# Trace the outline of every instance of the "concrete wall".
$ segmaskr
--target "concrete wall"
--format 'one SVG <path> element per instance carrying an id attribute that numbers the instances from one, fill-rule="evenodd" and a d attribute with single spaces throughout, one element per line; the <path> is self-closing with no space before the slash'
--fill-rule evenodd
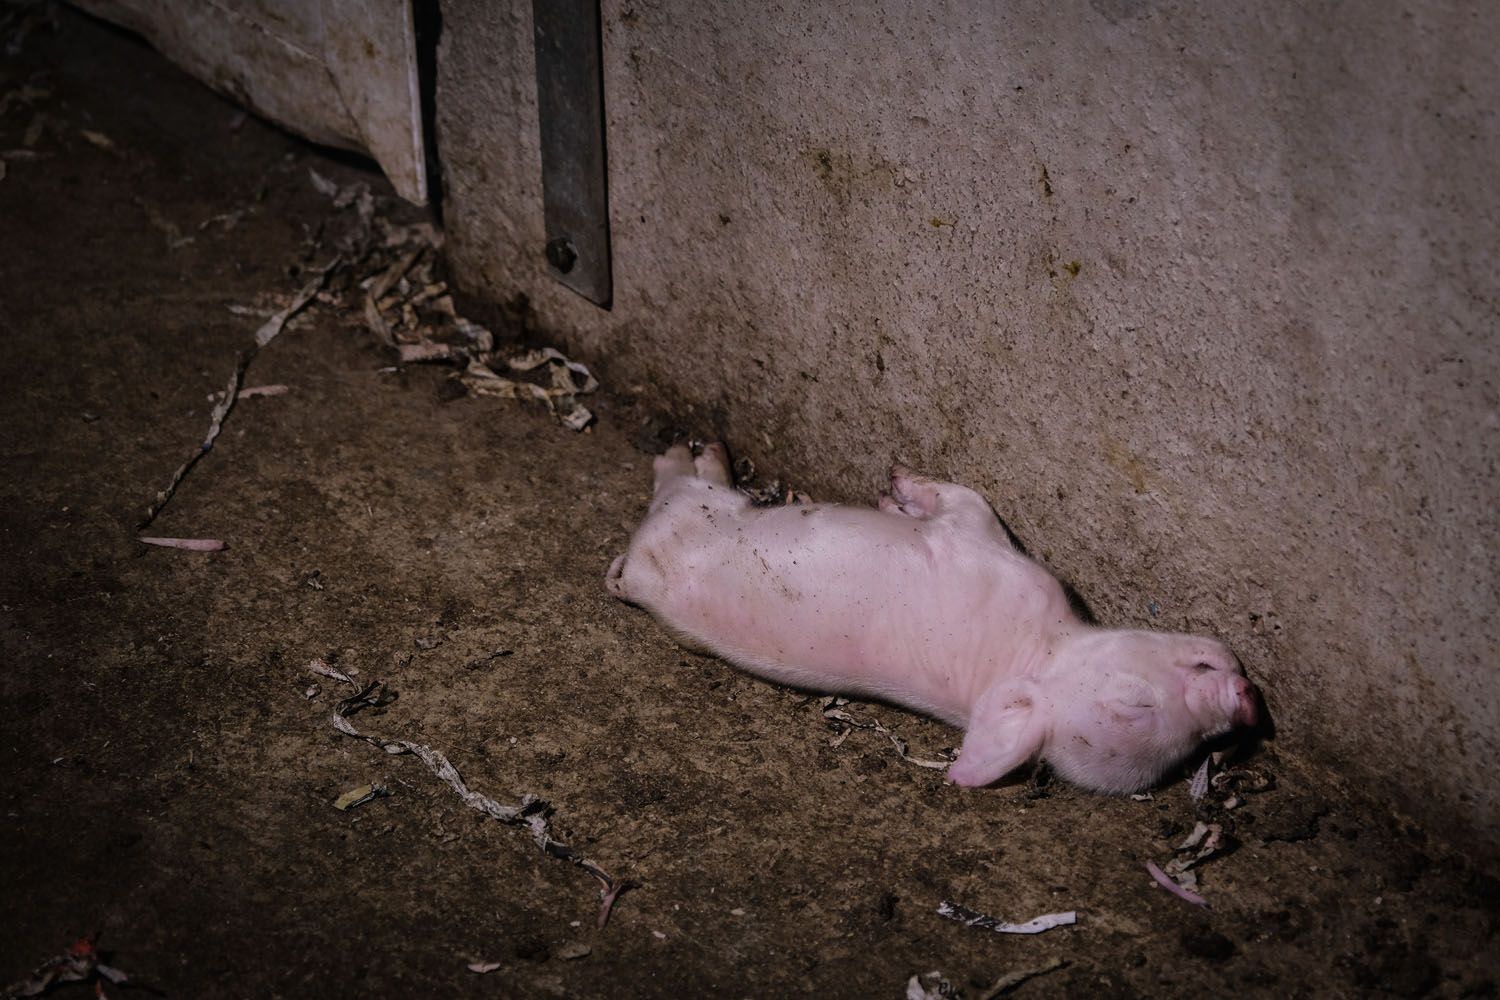
<path id="1" fill-rule="evenodd" d="M 1500 825 L 1500 625 L 1497 616 L 1500 174 L 1500 5 L 1452 3 L 1177 4 L 1132 0 L 963 5 L 605 1 L 605 62 L 616 290 L 613 312 L 601 312 L 545 276 L 529 1 L 445 0 L 437 102 L 453 264 L 461 284 L 497 300 L 524 291 L 544 322 L 618 387 L 654 382 L 728 435 L 731 445 L 831 499 L 871 498 L 892 456 L 981 489 L 1031 549 L 1076 586 L 1105 623 L 1205 630 L 1229 640 L 1266 693 L 1286 749 L 1311 754 L 1452 832 L 1475 831 L 1493 848 Z"/>

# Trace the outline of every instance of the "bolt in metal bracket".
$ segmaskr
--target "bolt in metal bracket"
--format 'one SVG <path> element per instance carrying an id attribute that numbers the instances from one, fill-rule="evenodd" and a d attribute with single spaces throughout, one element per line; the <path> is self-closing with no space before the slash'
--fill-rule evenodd
<path id="1" fill-rule="evenodd" d="M 546 241 L 543 251 L 552 277 L 607 310 L 612 296 L 602 70 L 602 42 L 599 0 L 533 0 L 533 11 Z"/>

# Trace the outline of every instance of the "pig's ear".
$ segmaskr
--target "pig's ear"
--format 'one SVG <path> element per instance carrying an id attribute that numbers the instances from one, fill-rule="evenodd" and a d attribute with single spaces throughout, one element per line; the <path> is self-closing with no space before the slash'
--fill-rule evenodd
<path id="1" fill-rule="evenodd" d="M 947 770 L 948 779 L 960 785 L 973 787 L 991 784 L 1037 755 L 1042 748 L 1045 728 L 1041 707 L 1032 687 L 1014 684 L 999 684 L 990 688 L 981 696 L 972 713 L 959 757 Z"/>

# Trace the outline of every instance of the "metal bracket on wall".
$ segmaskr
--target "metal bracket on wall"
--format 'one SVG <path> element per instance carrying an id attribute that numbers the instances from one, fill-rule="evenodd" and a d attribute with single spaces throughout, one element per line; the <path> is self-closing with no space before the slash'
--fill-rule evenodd
<path id="1" fill-rule="evenodd" d="M 546 237 L 545 254 L 551 276 L 607 310 L 612 297 L 603 96 L 601 19 L 598 0 L 533 0 L 533 11 Z"/>

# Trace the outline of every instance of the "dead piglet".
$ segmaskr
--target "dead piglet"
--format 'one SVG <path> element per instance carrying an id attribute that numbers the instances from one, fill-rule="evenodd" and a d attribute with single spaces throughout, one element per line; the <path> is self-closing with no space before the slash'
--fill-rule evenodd
<path id="1" fill-rule="evenodd" d="M 677 444 L 654 461 L 654 500 L 624 555 L 614 561 L 605 580 L 610 594 L 646 608 L 681 640 L 764 678 L 810 690 L 864 696 L 898 703 L 966 729 L 962 752 L 947 773 L 959 785 L 988 785 L 1031 760 L 1043 758 L 1068 780 L 1099 792 L 1132 792 L 1153 784 L 1206 740 L 1257 722 L 1256 697 L 1229 649 L 1210 637 L 1092 627 L 1077 617 L 1056 578 L 1013 546 L 985 499 L 963 486 L 920 478 L 898 465 L 876 508 L 827 504 L 757 507 L 732 487 L 723 446 L 713 442 L 696 455 Z"/>

